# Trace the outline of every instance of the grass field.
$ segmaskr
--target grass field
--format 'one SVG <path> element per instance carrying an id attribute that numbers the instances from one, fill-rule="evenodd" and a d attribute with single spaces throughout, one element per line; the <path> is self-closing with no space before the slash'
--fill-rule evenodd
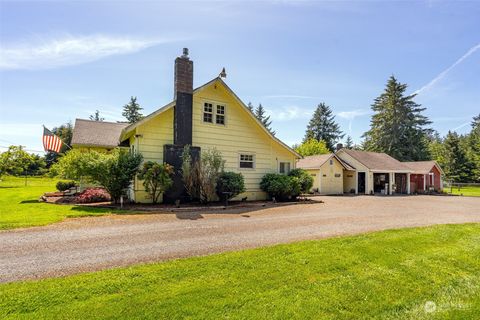
<path id="1" fill-rule="evenodd" d="M 42 203 L 38 202 L 38 198 L 44 193 L 50 191 L 55 191 L 55 185 L 58 179 L 54 179 L 33 177 L 28 178 L 26 188 L 24 178 L 8 177 L 3 177 L 0 183 L 0 229 L 9 229 L 13 228 L 44 225 L 60 221 L 68 217 L 77 217 L 110 214 L 112 211 L 108 209 L 92 208 L 68 205 L 57 205 Z"/>
<path id="2" fill-rule="evenodd" d="M 0 318 L 7 319 L 221 319 L 477 319 L 480 315 L 480 224 L 466 224 L 386 231 L 357 236 L 305 242 L 132 267 L 32 282 L 15 283 L 0 285 Z"/>
<path id="3" fill-rule="evenodd" d="M 457 187 L 453 187 L 452 190 L 452 194 L 468 196 L 476 196 L 480 197 L 480 186 L 466 186 L 459 188 Z M 448 188 L 444 190 L 447 192 L 450 193 L 450 188 Z"/>

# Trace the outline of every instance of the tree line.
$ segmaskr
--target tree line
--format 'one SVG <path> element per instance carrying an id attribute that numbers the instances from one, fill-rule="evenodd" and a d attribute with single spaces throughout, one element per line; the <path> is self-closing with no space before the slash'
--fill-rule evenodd
<path id="1" fill-rule="evenodd" d="M 450 131 L 443 137 L 429 126 L 433 123 L 422 113 L 427 109 L 414 101 L 416 94 L 406 94 L 407 84 L 401 83 L 392 75 L 388 80 L 384 90 L 374 101 L 371 106 L 373 113 L 370 123 L 370 128 L 363 134 L 361 143 L 356 146 L 350 136 L 345 136 L 336 120 L 332 108 L 323 102 L 318 104 L 307 126 L 302 143 L 292 147 L 303 156 L 328 153 L 335 151 L 335 147 L 338 142 L 344 142 L 344 148 L 378 152 L 383 152 L 401 161 L 436 160 L 443 169 L 448 179 L 457 182 L 480 182 L 480 114 L 472 118 L 470 133 L 460 134 L 454 131 Z M 69 149 L 65 144 L 70 145 L 73 133 L 73 125 L 69 122 L 52 129 L 53 133 L 61 138 L 64 142 L 60 153 L 47 152 L 44 157 L 28 153 L 21 146 L 12 146 L 6 151 L 0 154 L 0 174 L 27 175 L 44 174 L 52 164 L 56 163 Z M 143 109 L 137 101 L 137 97 L 132 96 L 129 102 L 123 106 L 122 114 L 129 123 L 137 122 L 144 117 L 141 112 Z M 256 108 L 250 101 L 247 106 L 250 111 L 266 129 L 275 135 L 270 117 L 261 103 Z M 89 118 L 94 121 L 105 121 L 98 109 Z"/>

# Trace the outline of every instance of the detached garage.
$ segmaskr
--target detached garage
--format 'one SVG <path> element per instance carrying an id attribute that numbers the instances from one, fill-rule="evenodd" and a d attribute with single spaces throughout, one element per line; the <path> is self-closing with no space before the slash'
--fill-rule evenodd
<path id="1" fill-rule="evenodd" d="M 314 183 L 311 191 L 322 194 L 343 194 L 344 190 L 344 185 L 343 178 L 344 170 L 351 170 L 351 168 L 341 161 L 334 153 L 321 155 L 309 156 L 299 160 L 296 165 L 297 168 L 301 168 L 307 171 L 314 179 Z"/>

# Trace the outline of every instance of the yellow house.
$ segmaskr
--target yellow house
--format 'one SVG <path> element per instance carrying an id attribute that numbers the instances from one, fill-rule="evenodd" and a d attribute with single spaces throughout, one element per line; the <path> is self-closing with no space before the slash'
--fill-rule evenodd
<path id="1" fill-rule="evenodd" d="M 286 173 L 295 167 L 296 160 L 301 156 L 269 132 L 231 89 L 227 85 L 220 76 L 193 90 L 193 63 L 188 56 L 188 50 L 184 49 L 184 54 L 175 60 L 175 99 L 138 122 L 122 128 L 116 139 L 118 145 L 128 147 L 142 154 L 145 161 L 165 162 L 174 166 L 178 172 L 182 162 L 181 155 L 185 145 L 191 145 L 192 157 L 198 156 L 204 150 L 215 148 L 220 151 L 225 162 L 225 170 L 242 173 L 245 180 L 246 192 L 238 196 L 238 199 L 247 197 L 247 200 L 260 200 L 266 198 L 266 194 L 261 190 L 259 185 L 262 178 L 266 173 Z M 141 182 L 136 179 L 133 183 L 130 196 L 136 202 L 151 202 Z M 183 189 L 181 178 L 178 173 L 175 178 L 174 191 L 166 195 L 171 201 L 180 196 Z M 83 121 L 77 122 L 74 130 L 74 137 L 77 131 L 83 131 L 77 125 L 83 125 Z M 94 125 L 102 126 L 102 122 L 98 122 Z M 95 146 L 91 140 L 88 145 Z"/>
<path id="2" fill-rule="evenodd" d="M 301 168 L 307 171 L 313 178 L 314 182 L 311 191 L 316 193 L 325 194 L 344 194 L 344 172 L 352 169 L 333 153 L 328 154 L 318 155 L 304 157 L 304 158 L 297 161 L 297 168 Z"/>

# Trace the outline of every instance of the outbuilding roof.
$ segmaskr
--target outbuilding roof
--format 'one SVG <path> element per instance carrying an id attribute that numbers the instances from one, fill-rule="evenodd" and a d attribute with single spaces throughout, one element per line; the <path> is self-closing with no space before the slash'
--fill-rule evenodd
<path id="1" fill-rule="evenodd" d="M 343 161 L 334 154 L 332 153 L 328 153 L 330 154 L 326 154 L 318 155 L 308 156 L 298 160 L 296 166 L 297 168 L 308 169 L 320 169 L 321 166 L 333 157 L 333 158 L 337 159 L 346 170 L 354 170 L 354 168 L 350 166 Z"/>
<path id="2" fill-rule="evenodd" d="M 424 161 L 406 162 L 402 162 L 406 165 L 411 169 L 413 174 L 427 174 L 436 166 L 443 175 L 443 171 L 436 161 L 431 160 L 433 161 Z"/>
<path id="3" fill-rule="evenodd" d="M 102 147 L 113 148 L 119 145 L 120 137 L 122 130 L 127 127 L 129 123 L 120 123 L 100 121 L 96 121 L 80 119 L 76 119 L 75 122 L 71 144 L 75 146 Z"/>
<path id="4" fill-rule="evenodd" d="M 367 151 L 353 150 L 343 148 L 338 152 L 344 152 L 352 157 L 372 171 L 395 171 L 410 172 L 412 171 L 410 167 L 403 163 L 390 156 L 385 153 L 369 152 Z"/>

